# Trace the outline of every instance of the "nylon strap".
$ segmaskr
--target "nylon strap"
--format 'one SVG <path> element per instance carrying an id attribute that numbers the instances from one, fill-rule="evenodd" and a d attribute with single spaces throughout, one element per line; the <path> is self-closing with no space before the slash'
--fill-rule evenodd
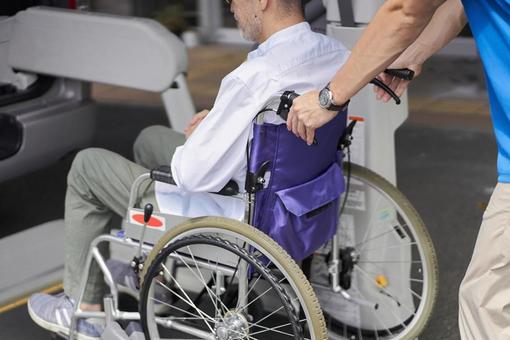
<path id="1" fill-rule="evenodd" d="M 339 8 L 341 24 L 344 27 L 355 27 L 354 15 L 352 3 L 352 0 L 337 0 Z"/>

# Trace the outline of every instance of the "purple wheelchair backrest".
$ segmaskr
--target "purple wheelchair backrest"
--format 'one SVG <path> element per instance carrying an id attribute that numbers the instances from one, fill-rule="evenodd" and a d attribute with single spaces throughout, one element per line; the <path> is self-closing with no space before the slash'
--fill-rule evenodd
<path id="1" fill-rule="evenodd" d="M 264 163 L 268 162 L 269 180 L 265 188 L 256 192 L 253 224 L 275 240 L 296 260 L 300 260 L 308 256 L 333 237 L 336 231 L 338 220 L 338 206 L 339 198 L 344 190 L 344 181 L 341 165 L 342 156 L 338 148 L 338 143 L 345 130 L 347 113 L 342 111 L 330 122 L 316 131 L 316 142 L 310 146 L 287 130 L 286 124 L 255 124 L 251 143 L 248 168 L 249 172 L 256 173 Z"/>

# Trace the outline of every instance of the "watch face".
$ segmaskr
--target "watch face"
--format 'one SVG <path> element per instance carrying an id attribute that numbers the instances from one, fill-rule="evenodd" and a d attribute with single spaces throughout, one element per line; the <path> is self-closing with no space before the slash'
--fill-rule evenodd
<path id="1" fill-rule="evenodd" d="M 319 103 L 321 107 L 325 108 L 329 107 L 331 101 L 330 98 L 330 91 L 326 88 L 322 90 L 321 90 L 319 94 Z"/>

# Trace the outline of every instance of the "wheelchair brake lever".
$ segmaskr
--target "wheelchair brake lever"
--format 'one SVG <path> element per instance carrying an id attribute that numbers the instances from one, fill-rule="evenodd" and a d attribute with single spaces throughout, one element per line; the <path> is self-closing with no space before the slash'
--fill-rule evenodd
<path id="1" fill-rule="evenodd" d="M 353 137 L 352 136 L 354 128 L 357 122 L 356 120 L 352 120 L 346 128 L 343 135 L 342 136 L 339 140 L 339 142 L 337 148 L 339 150 L 343 150 L 347 148 L 351 145 Z"/>
<path id="2" fill-rule="evenodd" d="M 144 223 L 142 229 L 142 233 L 139 242 L 138 251 L 137 249 L 137 254 L 132 261 L 131 265 L 137 274 L 139 272 L 143 269 L 143 265 L 142 248 L 146 230 L 148 224 L 150 220 L 154 209 L 152 204 L 148 203 L 144 206 Z"/>
<path id="3" fill-rule="evenodd" d="M 414 79 L 415 73 L 414 71 L 406 68 L 401 69 L 387 69 L 383 72 L 393 77 L 399 78 L 405 80 L 410 81 Z M 397 105 L 400 105 L 401 101 L 397 94 L 388 86 L 378 78 L 375 78 L 370 81 L 370 83 L 381 88 L 392 97 Z"/>
<path id="4" fill-rule="evenodd" d="M 372 84 L 381 88 L 387 93 L 391 96 L 397 105 L 400 105 L 401 101 L 401 100 L 393 90 L 383 82 L 377 78 L 375 78 L 370 81 L 370 84 Z"/>
<path id="5" fill-rule="evenodd" d="M 249 193 L 254 193 L 264 188 L 265 181 L 264 177 L 270 166 L 271 161 L 264 161 L 255 173 L 249 172 L 248 170 L 246 181 L 246 185 L 245 190 Z"/>
<path id="6" fill-rule="evenodd" d="M 153 205 L 149 203 L 145 205 L 144 212 L 144 222 L 146 225 L 149 221 L 153 212 Z"/>

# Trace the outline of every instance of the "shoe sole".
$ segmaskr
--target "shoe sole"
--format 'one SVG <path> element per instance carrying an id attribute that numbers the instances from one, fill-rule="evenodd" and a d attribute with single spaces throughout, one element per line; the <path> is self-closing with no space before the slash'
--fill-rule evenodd
<path id="1" fill-rule="evenodd" d="M 55 333 L 65 334 L 63 335 L 69 336 L 69 329 L 63 326 L 49 322 L 39 317 L 32 309 L 30 303 L 27 304 L 29 315 L 36 324 L 45 329 Z M 81 340 L 99 340 L 99 337 L 93 337 L 85 335 L 80 333 L 76 333 L 76 339 Z"/>

